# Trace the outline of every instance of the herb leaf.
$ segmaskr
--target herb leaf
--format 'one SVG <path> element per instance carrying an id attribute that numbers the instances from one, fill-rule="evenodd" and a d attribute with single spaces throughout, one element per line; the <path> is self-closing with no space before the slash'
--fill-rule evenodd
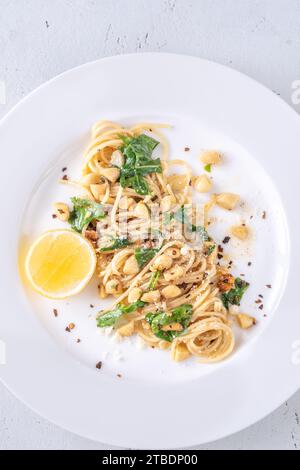
<path id="1" fill-rule="evenodd" d="M 147 181 L 134 169 L 133 168 L 134 175 L 129 177 L 125 177 L 123 172 L 121 171 L 120 183 L 123 188 L 128 187 L 134 189 L 138 194 L 143 195 L 148 195 L 149 193 L 149 187 Z M 130 171 L 131 175 L 132 171 Z"/>
<path id="2" fill-rule="evenodd" d="M 211 255 L 214 251 L 216 247 L 216 245 L 212 244 L 214 245 L 210 245 L 207 249 L 205 255 L 206 253 L 206 257 L 207 256 Z"/>
<path id="3" fill-rule="evenodd" d="M 156 286 L 158 281 L 161 274 L 161 271 L 158 270 L 152 273 L 148 287 L 148 290 L 154 290 Z"/>
<path id="4" fill-rule="evenodd" d="M 228 309 L 229 305 L 237 305 L 239 306 L 243 296 L 249 286 L 249 283 L 239 278 L 235 278 L 235 287 L 228 292 L 224 293 L 221 295 L 221 299 L 223 303 L 224 306 Z"/>
<path id="5" fill-rule="evenodd" d="M 210 173 L 211 172 L 212 164 L 208 164 L 204 166 L 204 170 Z"/>
<path id="6" fill-rule="evenodd" d="M 193 223 L 192 225 L 191 223 L 190 228 L 192 232 L 196 232 L 200 237 L 202 241 L 208 241 L 210 240 L 210 236 L 208 234 L 206 230 L 203 226 L 195 226 Z"/>
<path id="7" fill-rule="evenodd" d="M 87 225 L 94 220 L 99 220 L 103 219 L 106 215 L 104 211 L 103 206 L 99 203 L 94 202 L 84 198 L 73 197 L 71 200 L 73 204 L 73 209 L 71 213 L 68 221 L 71 225 L 72 229 L 78 232 L 82 232 L 83 228 Z"/>
<path id="8" fill-rule="evenodd" d="M 169 325 L 173 323 L 180 323 L 183 329 L 187 328 L 190 322 L 192 314 L 192 306 L 188 304 L 184 304 L 171 310 L 171 316 L 164 312 L 159 312 L 155 314 L 151 313 L 147 314 L 145 318 L 150 325 L 153 333 L 159 338 L 169 342 L 172 342 L 174 338 L 175 338 L 182 334 L 184 330 L 180 331 L 166 331 L 162 330 L 162 327 Z"/>
<path id="9" fill-rule="evenodd" d="M 174 220 L 174 212 L 167 212 L 163 213 L 163 225 L 167 225 L 171 223 L 172 220 Z"/>
<path id="10" fill-rule="evenodd" d="M 116 238 L 112 239 L 112 244 L 108 246 L 101 248 L 100 251 L 103 252 L 115 250 L 123 248 L 133 243 L 128 239 L 123 237 L 124 238 Z"/>
<path id="11" fill-rule="evenodd" d="M 181 224 L 186 226 L 188 231 L 192 232 L 197 233 L 202 241 L 207 241 L 211 240 L 206 230 L 203 226 L 197 226 L 191 223 L 187 214 L 187 210 L 188 209 L 183 206 L 181 206 L 174 214 L 174 216 L 175 220 L 179 221 Z"/>
<path id="12" fill-rule="evenodd" d="M 139 267 L 140 268 L 144 267 L 157 253 L 159 250 L 160 249 L 142 248 L 137 248 L 135 251 L 135 257 L 138 263 Z"/>
<path id="13" fill-rule="evenodd" d="M 138 194 L 145 195 L 149 194 L 149 188 L 144 176 L 151 173 L 161 173 L 162 171 L 160 158 L 152 159 L 152 152 L 159 143 L 159 142 L 145 134 L 142 134 L 134 138 L 128 137 L 122 138 L 124 144 L 121 150 L 125 158 L 125 163 L 121 168 L 120 183 L 122 187 L 129 187 L 135 190 Z"/>
<path id="14" fill-rule="evenodd" d="M 122 315 L 132 313 L 138 309 L 144 307 L 145 303 L 139 300 L 139 301 L 132 303 L 127 306 L 120 304 L 118 304 L 114 310 L 112 310 L 101 316 L 97 319 L 97 326 L 100 327 L 105 327 L 114 326 L 116 322 Z"/>

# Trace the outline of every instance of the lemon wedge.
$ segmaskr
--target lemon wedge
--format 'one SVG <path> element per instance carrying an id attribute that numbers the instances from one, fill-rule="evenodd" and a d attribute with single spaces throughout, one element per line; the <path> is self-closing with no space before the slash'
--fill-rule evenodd
<path id="1" fill-rule="evenodd" d="M 96 255 L 93 247 L 90 242 L 80 235 L 70 230 L 63 230 L 57 230 L 49 231 L 41 235 L 33 244 L 29 250 L 25 263 L 25 269 L 26 275 L 32 286 L 37 292 L 46 297 L 54 299 L 61 299 L 72 296 L 81 292 L 88 283 L 93 275 L 96 265 Z"/>

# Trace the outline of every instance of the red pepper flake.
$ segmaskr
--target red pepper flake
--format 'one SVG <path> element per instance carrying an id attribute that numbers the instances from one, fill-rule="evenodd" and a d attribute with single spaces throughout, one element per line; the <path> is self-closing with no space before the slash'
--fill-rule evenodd
<path id="1" fill-rule="evenodd" d="M 224 250 L 222 246 L 220 245 L 218 245 L 218 251 L 222 253 L 223 253 Z"/>
<path id="2" fill-rule="evenodd" d="M 75 324 L 71 322 L 65 329 L 65 331 L 70 332 L 75 328 Z"/>
<path id="3" fill-rule="evenodd" d="M 190 148 L 189 147 L 185 147 L 184 150 L 186 152 L 190 151 Z"/>
<path id="4" fill-rule="evenodd" d="M 262 219 L 266 219 L 267 216 L 266 211 L 263 211 L 262 215 Z"/>
<path id="5" fill-rule="evenodd" d="M 218 252 L 217 257 L 220 261 L 223 257 L 224 256 L 220 253 L 219 254 Z"/>
<path id="6" fill-rule="evenodd" d="M 262 302 L 262 300 L 260 299 L 258 299 L 254 302 L 257 304 L 261 304 Z"/>
<path id="7" fill-rule="evenodd" d="M 222 243 L 225 244 L 226 244 L 230 241 L 230 237 L 228 236 L 227 236 L 223 239 Z"/>
<path id="8" fill-rule="evenodd" d="M 64 175 L 62 179 L 62 180 L 67 181 L 68 180 L 68 176 L 66 175 Z"/>
<path id="9" fill-rule="evenodd" d="M 267 284 L 266 287 L 270 289 L 272 288 L 271 284 Z"/>
<path id="10" fill-rule="evenodd" d="M 259 307 L 260 310 L 263 310 L 264 306 L 262 303 Z"/>
<path id="11" fill-rule="evenodd" d="M 118 378 L 122 378 L 122 375 L 121 374 L 117 374 L 117 375 Z"/>
<path id="12" fill-rule="evenodd" d="M 62 172 L 65 172 L 67 169 L 67 167 L 63 167 L 62 170 Z"/>
<path id="13" fill-rule="evenodd" d="M 102 361 L 100 361 L 96 364 L 96 368 L 100 370 L 102 367 Z"/>
<path id="14" fill-rule="evenodd" d="M 56 318 L 58 315 L 58 310 L 57 309 L 53 309 L 53 313 Z"/>
<path id="15" fill-rule="evenodd" d="M 52 214 L 52 218 L 55 219 L 57 218 L 57 215 L 56 214 Z"/>

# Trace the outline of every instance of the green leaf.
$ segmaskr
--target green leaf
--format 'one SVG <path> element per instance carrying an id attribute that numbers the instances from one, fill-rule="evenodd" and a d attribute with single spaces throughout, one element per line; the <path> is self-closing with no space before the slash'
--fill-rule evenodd
<path id="1" fill-rule="evenodd" d="M 211 245 L 207 248 L 206 252 L 206 256 L 208 256 L 212 254 L 216 247 L 216 245 Z"/>
<path id="2" fill-rule="evenodd" d="M 136 160 L 138 164 L 142 164 L 145 160 L 150 159 L 154 149 L 156 148 L 159 142 L 151 137 L 145 134 L 140 134 L 139 136 L 131 138 L 126 138 L 124 142 L 123 150 L 123 154 L 127 157 L 132 158 L 134 154 Z"/>
<path id="3" fill-rule="evenodd" d="M 239 306 L 243 296 L 249 286 L 249 283 L 239 278 L 235 278 L 235 288 L 232 289 L 228 292 L 224 293 L 221 295 L 221 299 L 223 303 L 224 306 L 228 309 L 229 305 L 237 305 Z"/>
<path id="4" fill-rule="evenodd" d="M 181 206 L 174 214 L 174 219 L 182 224 L 187 224 L 189 223 L 189 219 L 187 213 L 188 208 Z"/>
<path id="5" fill-rule="evenodd" d="M 148 289 L 149 291 L 154 290 L 156 286 L 158 281 L 161 274 L 161 272 L 159 270 L 152 273 L 148 287 Z"/>
<path id="6" fill-rule="evenodd" d="M 99 220 L 103 219 L 106 215 L 103 206 L 99 203 L 94 202 L 84 198 L 73 197 L 71 200 L 73 204 L 73 209 L 71 213 L 68 221 L 71 225 L 72 229 L 76 231 L 81 233 L 84 227 L 94 220 Z"/>
<path id="7" fill-rule="evenodd" d="M 101 316 L 97 318 L 97 326 L 103 328 L 101 327 L 105 327 L 114 326 L 116 322 L 121 316 L 125 314 L 129 314 L 134 312 L 138 309 L 144 307 L 145 303 L 139 300 L 139 301 L 132 303 L 127 306 L 120 304 L 118 304 L 114 310 L 112 310 Z"/>
<path id="8" fill-rule="evenodd" d="M 177 307 L 172 310 L 172 316 L 175 322 L 180 322 L 185 329 L 189 325 L 192 314 L 192 305 L 186 304 L 181 304 L 183 305 Z"/>
<path id="9" fill-rule="evenodd" d="M 140 268 L 144 267 L 154 256 L 158 253 L 159 249 L 143 248 L 137 248 L 135 251 L 135 257 L 138 263 L 139 267 Z"/>
<path id="10" fill-rule="evenodd" d="M 144 176 L 151 173 L 161 173 L 162 169 L 160 159 L 152 159 L 152 152 L 159 143 L 159 142 L 145 134 L 140 135 L 132 138 L 128 137 L 122 138 L 124 144 L 121 150 L 125 158 L 125 163 L 121 168 L 120 183 L 122 187 L 129 187 L 135 190 L 138 194 L 145 195 L 149 194 L 149 188 Z"/>
<path id="11" fill-rule="evenodd" d="M 169 342 L 172 342 L 174 338 L 178 337 L 182 334 L 184 330 L 180 331 L 163 331 L 162 327 L 169 325 L 173 323 L 180 323 L 185 330 L 188 326 L 192 316 L 192 305 L 184 304 L 180 306 L 175 308 L 171 311 L 171 315 L 164 312 L 152 313 L 148 313 L 145 318 L 150 325 L 153 333 L 159 338 Z"/>
<path id="12" fill-rule="evenodd" d="M 210 173 L 211 172 L 212 164 L 208 164 L 204 166 L 204 170 Z"/>
<path id="13" fill-rule="evenodd" d="M 131 188 L 135 190 L 137 194 L 143 195 L 147 195 L 150 194 L 148 184 L 146 180 L 134 170 L 135 173 L 134 176 L 126 177 L 124 177 L 124 173 L 121 172 L 120 183 L 123 188 L 127 187 Z"/>
<path id="14" fill-rule="evenodd" d="M 187 212 L 188 208 L 182 206 L 174 213 L 174 217 L 177 221 L 186 226 L 188 231 L 195 233 L 197 233 L 202 241 L 208 241 L 211 239 L 210 238 L 206 230 L 203 226 L 197 226 L 191 223 L 190 222 Z"/>
<path id="15" fill-rule="evenodd" d="M 174 212 L 167 212 L 163 214 L 163 224 L 166 225 L 170 224 L 173 219 L 174 221 L 175 214 L 174 216 Z"/>
<path id="16" fill-rule="evenodd" d="M 191 224 L 191 230 L 192 232 L 196 232 L 200 237 L 202 241 L 208 241 L 210 240 L 210 236 L 208 234 L 206 230 L 203 226 L 196 226 L 193 224 Z"/>
<path id="17" fill-rule="evenodd" d="M 132 244 L 132 243 L 129 239 L 122 237 L 124 238 L 113 238 L 112 241 L 111 245 L 104 247 L 99 250 L 102 252 L 111 251 L 123 248 Z"/>

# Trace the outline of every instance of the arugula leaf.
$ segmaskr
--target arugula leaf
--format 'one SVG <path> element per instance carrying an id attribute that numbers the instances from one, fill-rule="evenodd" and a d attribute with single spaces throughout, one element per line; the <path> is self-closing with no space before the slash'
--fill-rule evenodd
<path id="1" fill-rule="evenodd" d="M 97 319 L 97 326 L 103 328 L 101 327 L 105 327 L 114 326 L 117 320 L 123 315 L 132 313 L 138 309 L 144 307 L 145 303 L 139 300 L 138 301 L 128 305 L 129 306 L 121 305 L 123 304 L 118 304 L 114 310 L 112 310 L 101 316 Z"/>
<path id="2" fill-rule="evenodd" d="M 121 168 L 120 183 L 122 187 L 129 187 L 135 190 L 138 194 L 145 195 L 149 194 L 149 188 L 144 176 L 151 173 L 161 173 L 162 169 L 160 159 L 152 159 L 152 152 L 159 143 L 159 142 L 145 134 L 142 134 L 134 138 L 128 137 L 122 138 L 124 144 L 121 150 L 125 158 L 125 163 Z"/>
<path id="3" fill-rule="evenodd" d="M 182 304 L 172 310 L 172 314 L 175 322 L 177 322 L 181 323 L 184 328 L 187 328 L 190 322 L 190 319 L 192 315 L 192 305 L 188 304 Z"/>
<path id="4" fill-rule="evenodd" d="M 87 225 L 94 220 L 99 220 L 103 219 L 106 215 L 104 211 L 103 206 L 99 203 L 94 202 L 84 198 L 73 197 L 71 200 L 73 204 L 73 210 L 72 210 L 68 221 L 71 225 L 72 229 L 78 232 L 82 232 L 83 228 Z"/>
<path id="5" fill-rule="evenodd" d="M 128 187 L 134 189 L 138 194 L 143 195 L 148 195 L 149 193 L 149 187 L 147 181 L 140 175 L 134 170 L 137 173 L 133 175 L 135 176 L 126 177 L 123 171 L 121 169 L 121 172 L 120 183 L 123 188 Z"/>
<path id="6" fill-rule="evenodd" d="M 184 225 L 185 224 L 189 224 L 189 219 L 187 213 L 187 208 L 186 208 L 182 205 L 174 214 L 174 218 L 179 222 Z"/>
<path id="7" fill-rule="evenodd" d="M 211 172 L 212 164 L 208 164 L 204 166 L 204 170 L 210 173 Z"/>
<path id="8" fill-rule="evenodd" d="M 174 216 L 175 220 L 179 221 L 182 225 L 186 225 L 188 231 L 192 232 L 196 232 L 200 237 L 203 242 L 208 240 L 209 242 L 210 238 L 206 230 L 203 226 L 197 226 L 191 223 L 190 222 L 187 214 L 187 210 L 188 209 L 183 206 L 181 206 L 174 214 Z"/>
<path id="9" fill-rule="evenodd" d="M 192 232 L 196 232 L 200 237 L 202 241 L 208 241 L 211 239 L 206 230 L 203 226 L 195 226 L 193 223 L 192 225 L 191 223 L 190 228 Z"/>
<path id="10" fill-rule="evenodd" d="M 216 245 L 210 245 L 207 249 L 206 254 L 205 252 L 206 256 L 207 256 L 211 255 L 215 249 L 216 247 Z"/>
<path id="11" fill-rule="evenodd" d="M 139 136 L 131 138 L 132 137 L 125 137 L 124 142 L 123 154 L 127 157 L 131 158 L 135 157 L 135 158 L 139 164 L 142 164 L 145 160 L 150 159 L 154 149 L 156 148 L 159 142 L 149 136 L 145 134 L 140 134 Z"/>
<path id="12" fill-rule="evenodd" d="M 138 263 L 139 267 L 140 268 L 144 267 L 157 253 L 159 250 L 160 249 L 142 248 L 137 248 L 135 251 L 135 257 Z"/>
<path id="13" fill-rule="evenodd" d="M 162 273 L 158 270 L 152 273 L 148 287 L 148 290 L 154 290 L 161 274 Z"/>
<path id="14" fill-rule="evenodd" d="M 249 283 L 239 278 L 236 278 L 235 281 L 235 288 L 234 288 L 227 292 L 222 294 L 221 296 L 221 300 L 222 300 L 224 306 L 228 309 L 229 305 L 237 305 L 239 306 L 243 296 L 249 286 Z"/>
<path id="15" fill-rule="evenodd" d="M 171 223 L 172 220 L 174 220 L 174 212 L 167 212 L 163 214 L 163 225 L 167 225 Z"/>
<path id="16" fill-rule="evenodd" d="M 182 325 L 183 329 L 187 328 L 190 322 L 192 314 L 192 305 L 184 304 L 171 310 L 171 316 L 164 312 L 152 313 L 147 314 L 145 318 L 150 325 L 153 333 L 159 338 L 169 342 L 172 342 L 174 338 L 175 338 L 182 334 L 184 330 L 180 331 L 165 331 L 161 329 L 165 326 L 170 325 L 173 323 L 179 323 Z"/>
<path id="17" fill-rule="evenodd" d="M 116 238 L 112 239 L 112 244 L 108 246 L 101 248 L 100 251 L 103 252 L 115 250 L 123 248 L 132 244 L 132 243 L 129 239 L 122 237 L 124 238 Z"/>

